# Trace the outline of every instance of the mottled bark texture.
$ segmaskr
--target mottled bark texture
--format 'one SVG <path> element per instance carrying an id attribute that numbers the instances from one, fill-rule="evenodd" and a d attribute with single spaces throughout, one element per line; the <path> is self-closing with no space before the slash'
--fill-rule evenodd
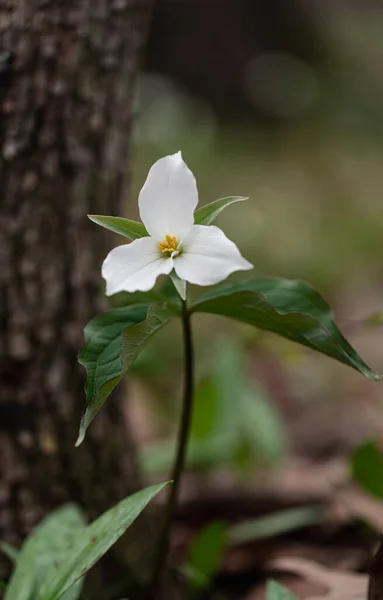
<path id="1" fill-rule="evenodd" d="M 84 371 L 77 363 L 77 354 L 82 342 L 82 330 L 87 321 L 100 310 L 100 263 L 112 241 L 105 233 L 87 220 L 86 213 L 123 214 L 129 153 L 133 98 L 141 48 L 146 36 L 151 0 L 0 0 L 0 202 L 1 208 L 0 337 L 0 538 L 17 544 L 37 521 L 51 509 L 70 499 L 85 506 L 90 516 L 99 513 L 133 490 L 137 482 L 120 403 L 112 401 L 101 411 L 82 446 L 74 449 L 84 398 Z"/>

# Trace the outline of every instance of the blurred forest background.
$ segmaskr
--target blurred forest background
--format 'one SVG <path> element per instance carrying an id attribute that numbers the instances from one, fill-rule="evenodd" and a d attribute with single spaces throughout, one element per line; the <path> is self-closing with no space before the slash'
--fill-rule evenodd
<path id="1" fill-rule="evenodd" d="M 185 160 L 196 175 L 202 204 L 230 194 L 249 195 L 249 201 L 220 215 L 218 223 L 255 265 L 256 274 L 303 279 L 320 290 L 335 309 L 338 324 L 365 359 L 379 370 L 383 360 L 382 330 L 379 326 L 383 297 L 382 263 L 383 247 L 383 84 L 381 71 L 383 14 L 378 2 L 338 1 L 334 3 L 290 1 L 163 1 L 156 4 L 143 72 L 140 78 L 135 117 L 133 183 L 127 216 L 137 218 L 136 198 L 150 165 L 158 157 L 181 149 Z M 236 521 L 294 506 L 311 505 L 334 496 L 334 491 L 350 480 L 355 457 L 366 454 L 367 464 L 374 470 L 368 440 L 382 440 L 382 388 L 334 362 L 274 336 L 209 317 L 195 317 L 198 381 L 196 410 L 189 461 L 195 469 L 186 479 L 180 516 L 179 547 L 195 534 L 194 528 L 216 517 Z M 144 471 L 158 478 L 169 469 L 174 429 L 179 410 L 178 397 L 174 394 L 175 374 L 180 373 L 179 330 L 171 328 L 160 334 L 135 365 L 130 407 Z M 333 566 L 366 566 L 371 545 L 352 536 L 343 524 L 318 528 L 309 542 L 306 530 L 287 543 L 289 553 L 303 553 Z M 257 567 L 276 550 L 271 542 L 243 553 L 231 551 L 223 569 L 229 578 Z M 316 515 L 304 510 L 264 524 L 265 528 L 295 529 Z M 241 541 L 262 537 L 262 522 L 238 530 Z M 286 553 L 286 539 L 276 545 Z M 382 479 L 381 466 L 372 479 Z"/>
<path id="2" fill-rule="evenodd" d="M 294 0 L 158 0 L 154 4 L 145 55 L 135 95 L 129 169 L 131 184 L 124 205 L 126 217 L 138 219 L 137 196 L 152 162 L 179 149 L 197 179 L 201 205 L 228 195 L 250 196 L 248 201 L 224 211 L 217 223 L 255 266 L 255 274 L 302 279 L 317 288 L 334 308 L 338 325 L 369 365 L 378 372 L 383 364 L 382 324 L 383 320 L 383 81 L 382 77 L 383 15 L 381 3 L 371 0 L 337 0 L 333 2 Z M 218 569 L 215 585 L 223 597 L 262 599 L 258 587 L 267 560 L 278 555 L 305 556 L 335 568 L 366 569 L 376 536 L 371 529 L 354 525 L 363 510 L 342 497 L 342 489 L 359 476 L 359 456 L 376 459 L 383 427 L 383 388 L 336 362 L 277 337 L 210 316 L 194 316 L 197 364 L 196 404 L 189 459 L 174 530 L 173 547 L 189 574 L 201 570 L 208 585 Z M 132 368 L 122 405 L 131 426 L 142 476 L 146 482 L 166 479 L 171 464 L 182 380 L 182 357 L 179 327 L 171 325 L 157 335 Z M 366 485 L 382 496 L 383 469 L 370 476 Z M 224 521 L 230 548 L 223 550 L 220 521 Z M 102 290 L 101 276 L 92 289 Z M 298 594 L 301 584 L 293 581 Z M 382 513 L 376 519 L 383 524 Z"/>
<path id="3" fill-rule="evenodd" d="M 380 330 L 366 323 L 382 306 L 383 205 L 380 199 L 383 181 L 382 159 L 383 93 L 381 66 L 383 15 L 377 3 L 341 2 L 331 3 L 273 2 L 163 1 L 156 4 L 143 73 L 140 78 L 134 127 L 134 159 L 131 201 L 127 204 L 127 215 L 136 219 L 138 214 L 135 200 L 151 163 L 159 156 L 182 149 L 185 160 L 196 175 L 202 204 L 229 194 L 249 195 L 249 201 L 221 214 L 219 224 L 255 265 L 256 274 L 303 279 L 319 289 L 335 309 L 338 323 L 364 357 L 378 369 L 383 357 Z M 381 435 L 380 388 L 333 362 L 275 337 L 207 317 L 196 319 L 199 375 L 202 383 L 223 353 L 242 352 L 240 363 L 256 387 L 261 386 L 264 401 L 274 416 L 282 422 L 266 436 L 271 446 L 274 432 L 275 454 L 283 460 L 288 450 L 298 445 L 306 457 L 309 451 L 325 457 L 352 448 L 368 436 Z M 140 394 L 145 393 L 150 410 L 159 411 L 161 426 L 167 427 L 169 414 L 175 416 L 179 408 L 174 393 L 174 374 L 181 368 L 177 332 L 165 331 L 144 354 L 135 367 Z M 143 420 L 142 441 L 151 436 L 141 399 L 137 403 L 137 418 Z M 238 394 L 227 401 L 233 417 L 238 414 Z M 164 365 L 162 349 L 165 345 L 167 358 Z M 281 433 L 286 441 L 282 451 Z"/>

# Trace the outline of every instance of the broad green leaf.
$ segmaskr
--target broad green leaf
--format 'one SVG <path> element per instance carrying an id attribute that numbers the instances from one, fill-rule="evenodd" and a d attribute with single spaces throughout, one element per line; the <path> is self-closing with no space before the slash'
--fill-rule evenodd
<path id="1" fill-rule="evenodd" d="M 15 548 L 6 542 L 0 542 L 0 550 L 8 557 L 11 562 L 16 563 L 18 559 L 19 553 L 19 551 Z"/>
<path id="2" fill-rule="evenodd" d="M 366 441 L 354 450 L 351 457 L 351 466 L 352 478 L 363 488 L 371 494 L 380 499 L 383 499 L 383 454 L 375 441 Z"/>
<path id="3" fill-rule="evenodd" d="M 36 591 L 35 564 L 35 556 L 31 551 L 23 554 L 22 560 L 16 569 L 13 571 L 10 582 L 5 593 L 4 600 L 32 600 L 32 594 Z"/>
<path id="4" fill-rule="evenodd" d="M 271 537 L 279 535 L 295 530 L 314 525 L 322 520 L 324 511 L 323 507 L 319 506 L 306 507 L 287 509 L 273 514 L 258 518 L 245 521 L 232 526 L 227 529 L 227 535 L 228 545 L 235 546 L 253 541 L 258 539 Z"/>
<path id="5" fill-rule="evenodd" d="M 192 582 L 193 587 L 197 589 L 203 589 L 209 585 L 218 568 L 227 544 L 226 539 L 225 525 L 222 522 L 216 521 L 210 524 L 201 531 L 194 540 L 189 551 L 189 557 L 186 565 L 185 570 Z"/>
<path id="6" fill-rule="evenodd" d="M 232 204 L 238 202 L 244 201 L 248 199 L 247 197 L 233 196 L 219 199 L 208 204 L 200 208 L 195 212 L 194 217 L 195 224 L 204 225 L 209 225 L 219 214 L 223 209 Z"/>
<path id="7" fill-rule="evenodd" d="M 122 535 L 143 510 L 150 501 L 167 483 L 161 483 L 147 488 L 125 499 L 102 515 L 84 530 L 77 535 L 70 549 L 60 563 L 49 570 L 39 592 L 38 600 L 55 600 L 59 598 L 101 558 Z"/>
<path id="8" fill-rule="evenodd" d="M 5 582 L 4 582 L 0 580 L 0 589 L 2 590 L 6 590 L 6 586 Z"/>
<path id="9" fill-rule="evenodd" d="M 110 307 L 113 308 L 127 307 L 129 306 L 141 304 L 150 304 L 154 302 L 159 303 L 169 302 L 169 298 L 165 294 L 160 291 L 151 290 L 147 292 L 141 292 L 139 291 L 131 293 L 125 292 L 120 292 L 108 298 Z M 171 304 L 175 303 L 171 300 Z"/>
<path id="10" fill-rule="evenodd" d="M 126 373 L 132 363 L 143 348 L 145 342 L 159 329 L 178 314 L 176 309 L 165 304 L 158 305 L 154 304 L 148 309 L 148 305 L 140 305 L 111 310 L 93 319 L 85 329 L 85 343 L 79 355 L 79 362 L 86 368 L 88 376 L 86 390 L 86 405 L 81 421 L 79 435 L 76 445 L 80 445 L 84 438 L 86 430 L 110 394 Z"/>
<path id="11" fill-rule="evenodd" d="M 287 588 L 283 586 L 276 581 L 272 580 L 269 580 L 267 586 L 266 600 L 298 600 L 296 596 Z"/>
<path id="12" fill-rule="evenodd" d="M 195 312 L 206 312 L 229 317 L 278 334 L 329 356 L 353 368 L 372 380 L 381 380 L 381 376 L 373 372 L 352 347 L 344 337 L 336 325 L 330 308 L 318 292 L 303 282 L 272 278 L 265 278 L 242 284 L 226 286 L 205 294 L 196 301 L 191 309 Z"/>
<path id="13" fill-rule="evenodd" d="M 136 304 L 164 303 L 165 302 L 177 308 L 181 308 L 181 299 L 170 277 L 165 277 L 157 288 L 145 292 L 137 291 L 132 293 L 124 292 L 120 292 L 109 297 L 110 306 L 113 308 L 130 306 Z"/>
<path id="14" fill-rule="evenodd" d="M 135 305 L 108 311 L 94 318 L 85 328 L 85 342 L 79 354 L 79 362 L 87 370 L 86 397 L 85 411 L 82 418 L 79 436 L 76 445 L 80 444 L 83 440 L 88 426 L 114 388 L 123 377 L 123 367 L 120 355 L 122 346 L 122 333 L 125 328 L 132 327 L 146 319 L 149 304 Z"/>
<path id="15" fill-rule="evenodd" d="M 122 235 L 128 239 L 133 240 L 144 237 L 149 235 L 145 227 L 142 223 L 120 217 L 97 215 L 88 215 L 88 218 L 95 223 L 115 233 Z"/>
<path id="16" fill-rule="evenodd" d="M 85 530 L 85 521 L 80 509 L 70 504 L 59 509 L 48 516 L 35 528 L 22 547 L 18 559 L 5 595 L 4 600 L 30 600 L 38 589 L 47 571 L 60 561 L 80 531 Z"/>
<path id="17" fill-rule="evenodd" d="M 165 304 L 163 305 L 154 305 L 150 306 L 147 317 L 142 323 L 134 327 L 125 329 L 122 334 L 122 342 L 121 357 L 125 373 L 139 353 L 142 349 L 144 344 L 161 328 L 178 315 L 178 313 L 174 308 Z"/>
<path id="18" fill-rule="evenodd" d="M 143 304 L 107 311 L 94 318 L 85 328 L 85 342 L 80 352 L 79 361 L 87 370 L 87 382 L 86 387 L 87 403 L 92 400 L 104 382 L 120 374 L 121 368 L 120 354 L 122 345 L 121 334 L 125 328 L 134 326 L 145 320 L 148 312 L 149 304 Z"/>
<path id="19" fill-rule="evenodd" d="M 85 577 L 82 577 L 79 579 L 72 585 L 67 590 L 61 597 L 61 600 L 77 600 L 81 597 L 85 580 Z"/>

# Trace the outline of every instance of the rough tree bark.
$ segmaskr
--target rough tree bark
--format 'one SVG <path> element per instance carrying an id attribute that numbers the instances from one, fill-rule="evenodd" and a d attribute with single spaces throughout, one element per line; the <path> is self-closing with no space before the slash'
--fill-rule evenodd
<path id="1" fill-rule="evenodd" d="M 82 327 L 100 308 L 100 263 L 107 249 L 107 234 L 87 222 L 86 213 L 121 214 L 126 185 L 133 96 L 141 49 L 146 37 L 151 0 L 0 0 L 0 28 L 1 42 L 0 65 L 0 201 L 1 205 L 0 282 L 0 538 L 16 544 L 46 512 L 69 499 L 81 503 L 91 515 L 97 514 L 131 491 L 138 482 L 119 402 L 109 402 L 91 427 L 86 440 L 78 450 L 74 448 L 84 397 L 84 372 L 77 364 L 76 356 L 82 341 Z"/>

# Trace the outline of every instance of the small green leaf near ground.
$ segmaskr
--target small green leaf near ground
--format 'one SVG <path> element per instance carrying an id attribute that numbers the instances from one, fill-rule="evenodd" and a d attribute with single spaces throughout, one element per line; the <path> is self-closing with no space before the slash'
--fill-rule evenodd
<path id="1" fill-rule="evenodd" d="M 57 600 L 100 559 L 121 536 L 156 494 L 163 489 L 166 483 L 151 486 L 126 498 L 114 507 L 106 512 L 76 536 L 69 551 L 61 560 L 59 564 L 54 565 L 47 573 L 38 594 L 38 600 Z"/>

